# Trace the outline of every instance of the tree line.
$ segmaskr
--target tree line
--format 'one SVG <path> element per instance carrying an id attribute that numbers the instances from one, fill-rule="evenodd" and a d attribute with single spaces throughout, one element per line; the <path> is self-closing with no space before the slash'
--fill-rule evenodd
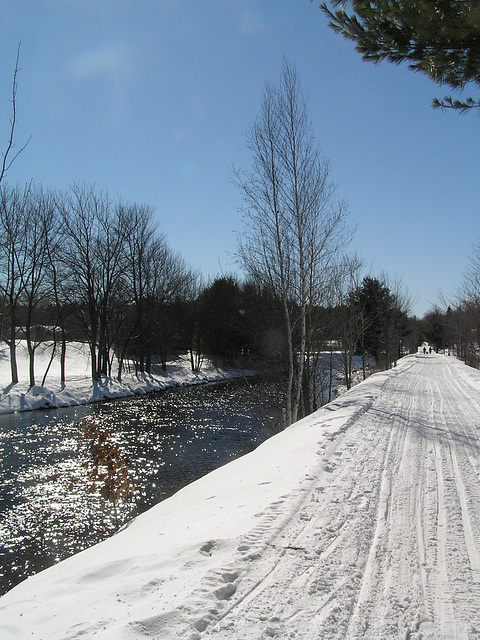
<path id="1" fill-rule="evenodd" d="M 480 368 L 480 241 L 476 240 L 473 245 L 468 264 L 461 283 L 450 301 L 445 301 L 443 309 L 437 306 L 424 316 L 422 323 L 424 337 L 438 349 L 456 355 L 470 366 Z"/>
<path id="2" fill-rule="evenodd" d="M 231 275 L 219 276 L 205 286 L 198 272 L 189 267 L 181 256 L 173 252 L 155 224 L 151 207 L 125 203 L 92 186 L 75 184 L 62 193 L 34 185 L 10 187 L 4 183 L 0 188 L 0 290 L 2 297 L 0 324 L 1 338 L 9 347 L 12 384 L 18 382 L 16 349 L 19 338 L 25 339 L 29 356 L 29 385 L 35 385 L 35 355 L 47 340 L 53 342 L 52 357 L 59 356 L 62 383 L 66 380 L 66 351 L 68 342 L 76 339 L 89 345 L 92 380 L 115 375 L 119 380 L 128 368 L 135 373 L 152 373 L 152 364 L 166 369 L 167 354 L 189 353 L 193 370 L 200 369 L 204 356 L 228 362 L 250 362 L 285 375 L 287 393 L 293 388 L 298 396 L 297 417 L 318 408 L 319 354 L 329 348 L 342 351 L 342 365 L 347 385 L 351 384 L 354 355 L 369 355 L 389 366 L 399 357 L 400 341 L 406 334 L 405 301 L 380 280 L 370 277 L 357 282 L 360 265 L 349 267 L 349 279 L 333 270 L 330 279 L 323 278 L 322 296 L 312 290 L 308 299 L 296 298 L 290 290 L 285 300 L 272 282 L 252 275 L 243 282 Z"/>
<path id="3" fill-rule="evenodd" d="M 308 306 L 307 335 L 304 339 L 301 323 L 296 322 L 288 334 L 282 299 L 273 288 L 258 281 L 249 280 L 241 282 L 233 276 L 218 277 L 201 295 L 204 349 L 210 356 L 252 365 L 258 372 L 276 373 L 283 391 L 284 403 L 283 427 L 288 424 L 288 409 L 294 402 L 293 397 L 288 404 L 288 393 L 292 393 L 290 368 L 293 364 L 294 392 L 300 386 L 296 417 L 300 418 L 314 411 L 334 397 L 332 381 L 340 377 L 348 389 L 354 384 L 356 371 L 365 378 L 370 370 L 391 368 L 402 355 L 416 351 L 421 339 L 421 323 L 408 315 L 409 299 L 399 282 L 389 282 L 386 277 L 360 276 L 360 265 L 347 280 L 332 280 L 321 305 Z M 290 317 L 300 317 L 301 307 L 297 300 L 289 300 Z M 302 351 L 302 340 L 306 345 Z"/>
<path id="4" fill-rule="evenodd" d="M 32 184 L 22 187 L 10 187 L 4 184 L 0 187 L 0 290 L 2 294 L 1 337 L 9 347 L 12 384 L 18 382 L 16 342 L 20 336 L 26 340 L 29 357 L 30 385 L 35 385 L 35 354 L 42 343 L 51 339 L 60 358 L 62 383 L 65 381 L 65 357 L 67 341 L 74 339 L 82 340 L 89 345 L 92 380 L 98 380 L 101 375 L 112 375 L 114 353 L 118 364 L 116 375 L 121 378 L 127 353 L 137 372 L 150 372 L 153 355 L 166 353 L 168 310 L 177 300 L 187 299 L 193 290 L 198 276 L 169 247 L 165 238 L 153 224 L 153 210 L 146 205 L 130 204 L 115 200 L 92 186 L 75 184 L 65 192 L 54 192 Z"/>

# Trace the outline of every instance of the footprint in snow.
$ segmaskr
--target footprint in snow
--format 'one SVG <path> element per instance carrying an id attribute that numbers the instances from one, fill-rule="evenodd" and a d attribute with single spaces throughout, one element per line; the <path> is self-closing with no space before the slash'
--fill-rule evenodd
<path id="1" fill-rule="evenodd" d="M 217 543 L 217 541 L 213 540 L 211 540 L 207 542 L 198 550 L 205 555 L 207 555 L 211 556 L 211 551 L 216 547 Z"/>

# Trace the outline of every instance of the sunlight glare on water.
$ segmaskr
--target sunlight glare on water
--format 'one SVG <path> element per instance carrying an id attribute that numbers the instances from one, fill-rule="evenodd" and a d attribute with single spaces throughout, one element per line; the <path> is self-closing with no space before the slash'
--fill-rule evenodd
<path id="1" fill-rule="evenodd" d="M 281 402 L 274 383 L 258 382 L 247 385 L 239 383 L 217 386 L 190 387 L 110 402 L 45 412 L 0 415 L 0 595 L 30 575 L 111 535 L 116 525 L 113 507 L 98 495 L 89 493 L 84 462 L 90 458 L 88 443 L 83 436 L 82 420 L 91 419 L 110 431 L 112 439 L 122 452 L 129 456 L 129 475 L 134 485 L 133 495 L 117 504 L 120 522 L 124 522 L 174 493 L 183 486 L 223 464 L 251 450 L 269 435 L 268 422 L 274 417 Z"/>

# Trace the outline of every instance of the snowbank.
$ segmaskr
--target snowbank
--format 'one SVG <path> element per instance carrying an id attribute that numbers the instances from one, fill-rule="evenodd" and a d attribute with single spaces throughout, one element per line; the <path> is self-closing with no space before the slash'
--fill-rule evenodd
<path id="1" fill-rule="evenodd" d="M 49 370 L 44 386 L 38 384 L 29 389 L 28 355 L 25 341 L 20 341 L 17 348 L 19 383 L 12 386 L 8 348 L 5 344 L 0 344 L 0 413 L 7 413 L 53 407 L 61 407 L 84 404 L 107 398 L 116 398 L 162 390 L 169 387 L 199 384 L 253 374 L 253 372 L 231 368 L 217 368 L 208 361 L 204 363 L 200 372 L 196 373 L 191 370 L 190 362 L 187 357 L 179 357 L 168 362 L 167 372 L 156 375 L 143 374 L 136 376 L 126 374 L 120 382 L 116 379 L 104 377 L 99 381 L 92 384 L 89 365 L 89 354 L 87 344 L 73 342 L 68 344 L 66 367 L 67 380 L 64 386 L 60 383 L 60 365 L 57 357 Z M 42 381 L 50 359 L 51 345 L 47 343 L 44 348 L 38 350 L 35 363 L 36 381 Z"/>
<path id="2" fill-rule="evenodd" d="M 298 503 L 318 461 L 318 449 L 324 447 L 356 417 L 369 408 L 382 387 L 387 374 L 377 374 L 342 397 L 264 443 L 253 452 L 224 466 L 188 486 L 131 522 L 112 538 L 26 580 L 0 599 L 0 636 L 5 640 L 28 637 L 46 640 L 87 637 L 112 638 L 199 638 L 213 617 L 222 616 L 235 598 L 237 583 L 246 560 L 257 557 L 259 546 L 264 546 L 296 512 Z M 210 596 L 199 606 L 193 604 L 206 588 Z"/>

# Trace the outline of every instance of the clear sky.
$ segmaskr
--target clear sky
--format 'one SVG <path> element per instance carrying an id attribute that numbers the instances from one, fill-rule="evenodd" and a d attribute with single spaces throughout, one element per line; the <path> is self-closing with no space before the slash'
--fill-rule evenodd
<path id="1" fill-rule="evenodd" d="M 241 194 L 231 181 L 233 167 L 249 169 L 250 159 L 244 136 L 258 113 L 265 81 L 278 81 L 284 56 L 296 66 L 309 99 L 309 112 L 320 149 L 331 162 L 339 195 L 347 200 L 352 222 L 359 226 L 351 247 L 360 254 L 374 276 L 383 271 L 402 279 L 416 302 L 414 310 L 420 316 L 438 301 L 439 292 L 451 297 L 461 280 L 474 241 L 480 237 L 480 117 L 431 109 L 431 99 L 450 92 L 402 66 L 364 64 L 352 44 L 333 32 L 315 2 L 308 0 L 0 0 L 0 140 L 6 140 L 9 130 L 11 81 L 17 47 L 21 40 L 21 71 L 19 77 L 17 147 L 33 136 L 7 177 L 10 184 L 32 180 L 47 187 L 63 189 L 73 181 L 90 183 L 126 200 L 151 205 L 171 246 L 207 277 L 234 271 L 235 231 L 241 230 Z"/>

